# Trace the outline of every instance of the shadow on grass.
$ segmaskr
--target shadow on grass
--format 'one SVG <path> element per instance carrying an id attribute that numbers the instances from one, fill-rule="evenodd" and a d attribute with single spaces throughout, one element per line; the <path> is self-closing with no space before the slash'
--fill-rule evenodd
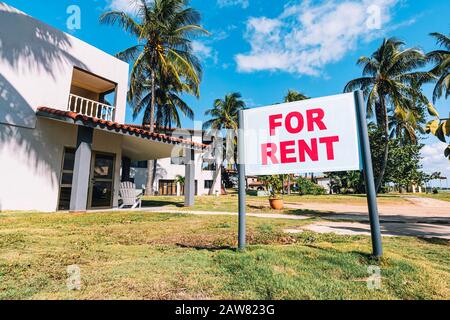
<path id="1" fill-rule="evenodd" d="M 450 246 L 450 240 L 441 238 L 434 238 L 436 237 L 431 238 L 419 237 L 418 239 L 421 241 L 432 244 L 448 246 Z"/>
<path id="2" fill-rule="evenodd" d="M 224 246 L 204 245 L 190 245 L 179 243 L 177 243 L 176 246 L 187 249 L 194 249 L 199 251 L 203 251 L 204 250 L 212 252 L 223 251 L 237 251 L 237 249 L 233 247 L 225 245 Z"/>
<path id="3" fill-rule="evenodd" d="M 322 215 L 335 214 L 335 212 L 331 211 L 321 211 L 306 209 L 292 209 L 294 210 L 289 210 L 285 211 L 285 214 L 296 215 L 307 215 L 313 217 L 321 217 Z"/>
<path id="4" fill-rule="evenodd" d="M 151 200 L 147 199 L 142 201 L 142 205 L 144 208 L 147 207 L 163 207 L 167 206 L 184 207 L 184 203 L 180 202 L 172 201 L 154 200 Z"/>

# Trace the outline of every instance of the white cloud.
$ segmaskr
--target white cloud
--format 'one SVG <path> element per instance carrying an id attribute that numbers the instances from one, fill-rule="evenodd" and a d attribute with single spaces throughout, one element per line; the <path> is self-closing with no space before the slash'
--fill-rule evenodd
<path id="1" fill-rule="evenodd" d="M 436 142 L 436 143 L 425 145 L 421 151 L 421 153 L 423 158 L 422 162 L 423 166 L 423 171 L 427 173 L 440 172 L 444 176 L 448 177 L 450 180 L 450 162 L 445 158 L 444 153 L 445 148 L 449 145 L 441 142 Z"/>
<path id="2" fill-rule="evenodd" d="M 212 59 L 215 64 L 217 64 L 218 60 L 218 52 L 211 47 L 200 41 L 196 40 L 195 40 L 191 42 L 193 53 L 197 55 L 199 58 L 204 60 L 208 59 Z"/>
<path id="3" fill-rule="evenodd" d="M 240 6 L 244 9 L 248 8 L 249 6 L 249 0 L 217 0 L 217 3 L 220 8 L 224 7 L 233 6 Z"/>
<path id="4" fill-rule="evenodd" d="M 298 4 L 290 4 L 286 5 L 282 14 L 275 18 L 261 17 L 252 17 L 247 22 L 247 28 L 245 36 L 251 47 L 250 52 L 238 54 L 235 58 L 239 71 L 248 72 L 267 70 L 278 71 L 317 76 L 327 64 L 341 60 L 347 52 L 355 48 L 359 40 L 366 40 L 379 35 L 379 30 L 374 30 L 369 27 L 368 20 L 372 18 L 370 9 L 375 5 L 379 10 L 379 16 L 381 27 L 387 25 L 391 18 L 390 11 L 398 0 L 348 0 L 341 2 L 333 0 L 319 2 L 306 0 Z"/>
<path id="5" fill-rule="evenodd" d="M 125 12 L 129 14 L 132 14 L 136 13 L 136 1 L 134 0 L 109 0 L 108 9 Z"/>

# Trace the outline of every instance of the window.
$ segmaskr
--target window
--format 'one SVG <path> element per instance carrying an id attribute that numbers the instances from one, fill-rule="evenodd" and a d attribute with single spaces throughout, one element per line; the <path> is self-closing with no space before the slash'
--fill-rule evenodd
<path id="1" fill-rule="evenodd" d="M 159 195 L 164 196 L 173 196 L 177 195 L 177 183 L 173 180 L 160 180 L 159 183 Z"/>
<path id="2" fill-rule="evenodd" d="M 213 180 L 205 180 L 204 183 L 204 188 L 207 189 L 212 189 L 213 187 Z"/>
<path id="3" fill-rule="evenodd" d="M 62 170 L 61 174 L 60 183 L 60 190 L 59 195 L 58 210 L 70 210 L 70 203 L 72 187 L 73 174 L 75 158 L 75 149 L 67 148 L 64 151 Z"/>
<path id="4" fill-rule="evenodd" d="M 202 170 L 205 171 L 216 171 L 217 165 L 216 167 L 216 163 L 212 162 L 203 162 L 202 166 Z"/>
<path id="5" fill-rule="evenodd" d="M 130 166 L 132 167 L 130 168 L 136 168 L 147 169 L 148 167 L 148 162 L 146 161 L 132 161 Z"/>

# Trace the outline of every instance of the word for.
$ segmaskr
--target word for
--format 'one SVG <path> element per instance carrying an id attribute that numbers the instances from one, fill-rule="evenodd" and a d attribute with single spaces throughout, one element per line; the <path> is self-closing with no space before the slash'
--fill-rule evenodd
<path id="1" fill-rule="evenodd" d="M 319 148 L 325 148 L 326 154 L 326 160 L 331 161 L 335 159 L 335 144 L 341 140 L 338 135 L 313 138 L 308 140 L 302 139 L 290 140 L 282 141 L 278 143 L 264 143 L 261 145 L 262 165 L 276 164 L 303 163 L 307 161 L 311 161 L 315 162 L 319 161 Z M 270 136 L 276 136 L 279 130 L 284 128 L 287 133 L 298 135 L 304 131 L 311 132 L 319 132 L 327 130 L 326 124 L 324 123 L 325 113 L 323 109 L 318 108 L 308 110 L 303 114 L 297 111 L 291 112 L 284 117 L 283 114 L 270 115 L 269 120 Z"/>

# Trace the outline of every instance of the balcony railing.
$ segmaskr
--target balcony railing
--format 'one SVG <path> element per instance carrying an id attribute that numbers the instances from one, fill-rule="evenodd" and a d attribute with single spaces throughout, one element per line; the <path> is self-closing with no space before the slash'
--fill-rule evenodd
<path id="1" fill-rule="evenodd" d="M 115 115 L 115 107 L 102 103 L 82 97 L 70 93 L 68 105 L 68 111 L 70 111 L 90 117 L 94 117 L 100 119 L 108 121 L 114 121 Z"/>

